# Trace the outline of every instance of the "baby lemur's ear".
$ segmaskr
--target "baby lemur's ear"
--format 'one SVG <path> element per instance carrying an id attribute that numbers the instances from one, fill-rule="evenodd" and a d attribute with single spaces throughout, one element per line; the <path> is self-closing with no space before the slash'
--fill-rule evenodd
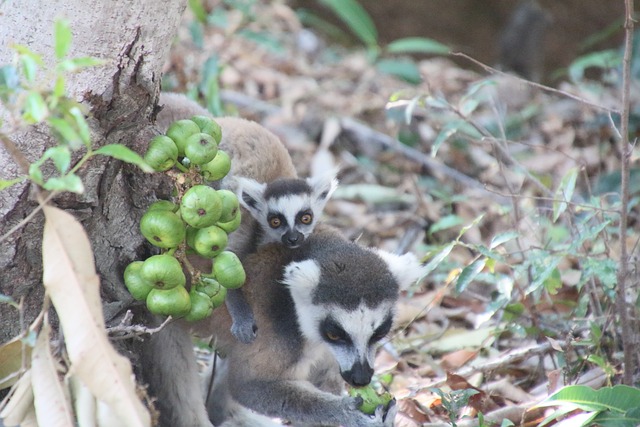
<path id="1" fill-rule="evenodd" d="M 306 180 L 308 184 L 312 189 L 313 198 L 318 202 L 324 204 L 336 189 L 338 184 L 338 181 L 336 177 L 337 173 L 337 169 L 333 169 L 328 172 L 315 176 L 307 178 Z"/>
<path id="2" fill-rule="evenodd" d="M 401 290 L 405 290 L 417 281 L 425 276 L 425 269 L 416 256 L 412 253 L 407 253 L 403 255 L 398 255 L 379 249 L 373 249 L 374 252 L 378 254 L 387 265 L 390 271 L 398 283 Z"/>
<path id="3" fill-rule="evenodd" d="M 320 280 L 320 276 L 321 272 L 319 264 L 314 260 L 309 259 L 302 261 L 292 262 L 285 266 L 283 276 L 282 283 L 288 287 L 295 300 L 304 299 L 311 303 L 313 291 L 317 286 Z"/>
<path id="4" fill-rule="evenodd" d="M 266 205 L 266 201 L 264 198 L 264 193 L 267 186 L 265 183 L 260 183 L 250 178 L 238 177 L 235 180 L 236 192 L 240 204 L 248 210 L 255 216 L 261 212 Z"/>

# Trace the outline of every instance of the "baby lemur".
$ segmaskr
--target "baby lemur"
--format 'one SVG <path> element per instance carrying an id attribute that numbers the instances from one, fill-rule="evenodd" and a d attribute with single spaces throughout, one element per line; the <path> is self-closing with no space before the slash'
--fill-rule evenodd
<path id="1" fill-rule="evenodd" d="M 375 347 L 391 328 L 399 289 L 407 286 L 421 276 L 422 268 L 413 254 L 398 256 L 382 251 L 364 248 L 343 238 L 337 231 L 325 225 L 318 225 L 294 251 L 279 242 L 254 245 L 254 251 L 243 256 L 247 279 L 243 289 L 247 304 L 260 326 L 260 333 L 248 344 L 241 343 L 229 331 L 234 320 L 231 305 L 217 308 L 211 317 L 193 326 L 205 335 L 214 335 L 217 349 L 225 356 L 221 370 L 216 370 L 216 382 L 207 410 L 200 388 L 189 328 L 177 322 L 171 323 L 142 343 L 140 364 L 143 376 L 160 412 L 160 427 L 184 427 L 221 425 L 229 427 L 274 425 L 268 417 L 277 417 L 290 421 L 295 425 L 339 425 L 347 427 L 385 427 L 393 425 L 393 408 L 385 417 L 380 410 L 373 416 L 366 415 L 357 409 L 360 400 L 342 394 L 345 381 L 356 386 L 367 385 L 371 380 Z M 219 119 L 224 135 L 223 148 L 229 152 L 235 167 L 253 171 L 252 179 L 268 184 L 286 172 L 296 177 L 290 157 L 280 142 L 256 124 L 235 119 Z M 204 113 L 196 104 L 182 101 L 174 105 L 174 96 L 163 95 L 160 100 L 165 106 L 159 117 L 182 118 Z M 247 227 L 230 235 L 229 248 L 242 248 L 255 244 L 255 237 Z M 253 140 L 253 153 L 245 153 L 239 148 Z M 255 134 L 263 135 L 258 145 Z"/>
<path id="2" fill-rule="evenodd" d="M 232 160 L 232 169 L 221 185 L 235 191 L 244 210 L 241 227 L 236 233 L 243 235 L 241 244 L 229 248 L 242 259 L 260 245 L 279 241 L 288 248 L 295 248 L 301 245 L 313 230 L 328 199 L 338 184 L 333 171 L 319 176 L 305 179 L 298 178 L 289 154 L 277 137 L 256 123 L 241 119 L 224 117 L 216 119 L 223 131 L 220 147 L 228 153 Z M 231 330 L 234 336 L 243 343 L 252 342 L 257 328 L 250 306 L 246 303 L 242 289 L 228 290 L 226 304 L 233 319 Z M 196 114 L 209 115 L 207 111 L 182 95 L 171 93 L 162 93 L 159 103 L 171 105 L 171 109 L 165 109 L 159 113 L 156 124 L 162 132 L 175 120 L 187 118 Z"/>

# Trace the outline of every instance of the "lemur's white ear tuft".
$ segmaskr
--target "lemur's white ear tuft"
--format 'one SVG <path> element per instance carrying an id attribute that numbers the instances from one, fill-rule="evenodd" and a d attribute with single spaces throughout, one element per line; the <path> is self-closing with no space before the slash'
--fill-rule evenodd
<path id="1" fill-rule="evenodd" d="M 264 193 L 267 185 L 264 183 L 260 183 L 252 179 L 243 177 L 236 177 L 236 191 L 240 204 L 254 214 L 260 212 L 265 205 Z"/>
<path id="2" fill-rule="evenodd" d="M 401 290 L 405 290 L 418 280 L 424 277 L 425 270 L 417 258 L 413 253 L 407 253 L 403 255 L 398 255 L 379 249 L 373 250 L 384 260 L 393 276 L 397 281 Z"/>
<path id="3" fill-rule="evenodd" d="M 338 181 L 336 177 L 338 170 L 339 169 L 335 168 L 320 175 L 307 178 L 306 181 L 312 189 L 313 195 L 316 200 L 320 202 L 326 202 L 337 187 Z"/>
<path id="4" fill-rule="evenodd" d="M 293 262 L 285 266 L 282 282 L 284 285 L 288 286 L 295 299 L 304 298 L 311 302 L 312 293 L 319 283 L 321 274 L 320 265 L 314 260 L 308 260 Z"/>

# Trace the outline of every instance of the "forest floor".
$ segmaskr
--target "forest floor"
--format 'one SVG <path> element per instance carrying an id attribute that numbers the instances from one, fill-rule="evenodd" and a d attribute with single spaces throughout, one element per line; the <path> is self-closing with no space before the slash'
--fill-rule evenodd
<path id="1" fill-rule="evenodd" d="M 554 94 L 513 76 L 483 70 L 470 62 L 466 70 L 445 56 L 415 60 L 422 81 L 414 85 L 385 73 L 364 49 L 348 49 L 330 44 L 301 25 L 295 11 L 282 2 L 257 2 L 246 12 L 218 7 L 207 25 L 198 24 L 188 10 L 164 75 L 163 89 L 191 93 L 217 113 L 236 114 L 259 121 L 283 139 L 301 176 L 339 166 L 340 185 L 326 209 L 325 220 L 362 244 L 399 252 L 412 251 L 429 263 L 433 270 L 424 280 L 401 295 L 396 327 L 377 356 L 376 383 L 394 393 L 399 405 L 398 426 L 478 425 L 478 413 L 500 425 L 538 425 L 545 415 L 543 409 L 532 406 L 565 384 L 587 384 L 594 387 L 619 382 L 620 356 L 612 316 L 611 296 L 619 243 L 609 211 L 615 208 L 615 200 L 593 211 L 590 200 L 618 189 L 620 164 L 611 111 L 621 108 L 616 83 L 596 82 L 562 83 Z M 404 60 L 385 53 L 384 59 Z M 636 150 L 632 162 L 638 163 Z"/>

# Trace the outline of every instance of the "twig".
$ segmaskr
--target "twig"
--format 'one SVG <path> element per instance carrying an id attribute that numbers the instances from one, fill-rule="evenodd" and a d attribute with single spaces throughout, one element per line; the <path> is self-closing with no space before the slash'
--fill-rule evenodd
<path id="1" fill-rule="evenodd" d="M 635 362 L 633 350 L 634 337 L 631 328 L 628 310 L 630 310 L 626 301 L 626 281 L 628 274 L 627 232 L 628 220 L 627 214 L 629 197 L 629 162 L 631 154 L 631 149 L 629 140 L 630 80 L 630 67 L 632 51 L 634 23 L 633 19 L 634 5 L 634 0 L 625 0 L 625 38 L 623 64 L 622 107 L 620 132 L 621 154 L 621 193 L 620 224 L 620 264 L 618 276 L 617 296 L 616 300 L 622 331 L 622 343 L 624 358 L 624 383 L 632 386 L 635 369 Z"/>
<path id="2" fill-rule="evenodd" d="M 407 158 L 420 164 L 432 173 L 443 175 L 459 183 L 464 187 L 482 191 L 488 195 L 495 201 L 501 204 L 507 204 L 508 200 L 489 191 L 483 184 L 464 174 L 457 171 L 430 158 L 421 152 L 405 145 L 401 143 L 396 139 L 375 130 L 351 118 L 341 118 L 340 123 L 344 130 L 353 134 L 358 138 L 365 141 L 377 143 L 400 153 Z"/>
<path id="3" fill-rule="evenodd" d="M 106 328 L 111 340 L 118 340 L 127 339 L 140 336 L 140 335 L 157 333 L 169 323 L 173 319 L 170 315 L 164 320 L 162 324 L 155 328 L 151 328 L 141 325 L 128 325 L 132 317 L 130 310 L 129 309 L 118 326 Z M 113 336 L 114 334 L 118 334 L 120 333 L 124 333 L 124 335 Z"/>
<path id="4" fill-rule="evenodd" d="M 578 96 L 565 91 L 561 90 L 541 84 L 519 77 L 515 75 L 498 70 L 461 52 L 454 52 L 450 55 L 462 57 L 481 67 L 486 71 L 495 74 L 507 76 L 524 84 L 544 90 L 544 91 L 556 94 L 573 99 L 579 102 L 599 110 L 605 111 L 611 114 L 620 114 L 619 110 L 614 109 L 593 103 L 584 98 Z"/>
<path id="5" fill-rule="evenodd" d="M 481 366 L 474 367 L 472 366 L 462 369 L 454 374 L 464 377 L 467 377 L 472 374 L 479 372 L 486 373 L 493 371 L 505 366 L 509 366 L 521 361 L 549 352 L 552 348 L 551 343 L 547 341 L 540 344 L 522 349 L 515 350 L 506 354 L 499 359 L 485 363 Z M 439 387 L 446 383 L 446 379 L 442 379 L 437 381 L 432 382 L 427 385 L 422 385 L 413 389 L 413 394 L 430 388 Z"/>

